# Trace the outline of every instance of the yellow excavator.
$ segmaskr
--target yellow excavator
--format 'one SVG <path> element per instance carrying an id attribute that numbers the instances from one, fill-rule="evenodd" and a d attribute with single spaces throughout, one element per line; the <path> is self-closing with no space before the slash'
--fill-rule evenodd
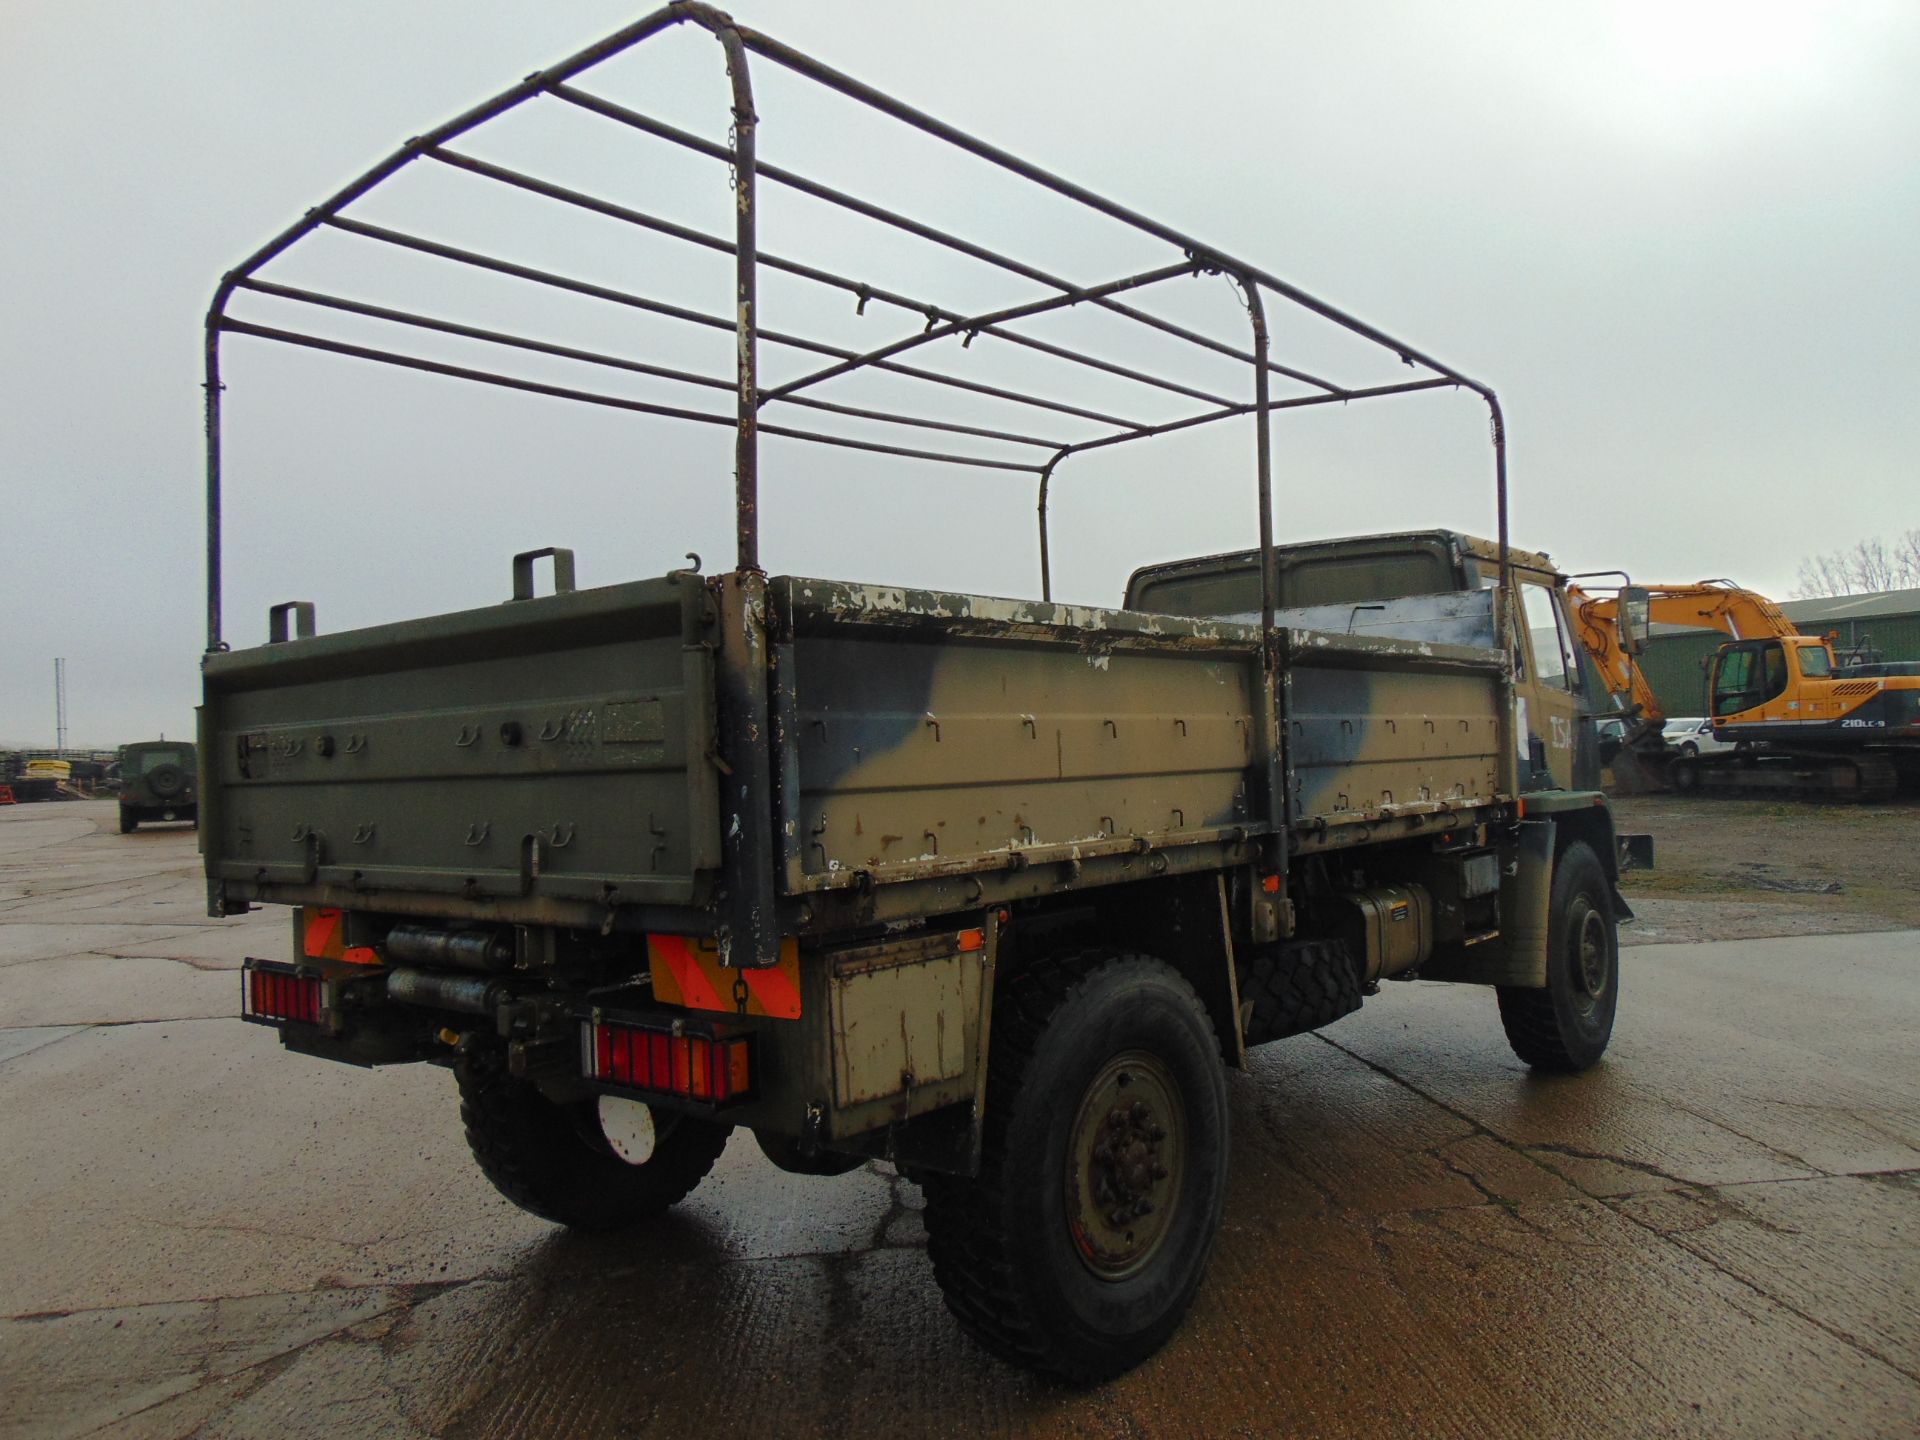
<path id="1" fill-rule="evenodd" d="M 1668 783 L 1678 791 L 1788 795 L 1821 800 L 1874 801 L 1892 796 L 1902 778 L 1920 778 L 1920 674 L 1902 674 L 1896 666 L 1848 666 L 1837 662 L 1829 639 L 1801 634 L 1773 601 L 1723 580 L 1667 585 L 1569 586 L 1575 632 L 1629 721 L 1623 744 L 1649 770 L 1664 764 Z M 1714 737 L 1736 748 L 1711 754 L 1667 758 L 1661 732 L 1666 716 L 1636 660 L 1651 622 L 1717 630 L 1731 637 L 1707 662 L 1707 698 Z"/>

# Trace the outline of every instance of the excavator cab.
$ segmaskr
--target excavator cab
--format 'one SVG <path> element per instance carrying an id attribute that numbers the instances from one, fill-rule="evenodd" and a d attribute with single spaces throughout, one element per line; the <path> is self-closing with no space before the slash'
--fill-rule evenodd
<path id="1" fill-rule="evenodd" d="M 1795 687 L 1796 679 L 1826 681 L 1833 675 L 1831 654 L 1824 642 L 1797 638 L 1740 641 L 1723 645 L 1710 659 L 1709 689 L 1715 719 L 1762 708 L 1794 690 L 1785 711 L 1798 713 L 1762 715 L 1758 720 L 1818 720 L 1827 718 L 1828 691 Z"/>
<path id="2" fill-rule="evenodd" d="M 1713 656 L 1710 683 L 1712 713 L 1716 720 L 1762 707 L 1770 700 L 1784 693 L 1788 684 L 1788 664 L 1783 645 L 1777 640 L 1738 642 L 1722 646 Z"/>

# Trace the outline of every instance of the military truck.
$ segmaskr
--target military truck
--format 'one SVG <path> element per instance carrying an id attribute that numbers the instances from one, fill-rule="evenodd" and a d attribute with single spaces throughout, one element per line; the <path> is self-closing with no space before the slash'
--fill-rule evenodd
<path id="1" fill-rule="evenodd" d="M 242 1009 L 301 1055 L 361 1065 L 431 1062 L 452 1070 L 474 1159 L 504 1195 L 535 1214 L 582 1229 L 638 1224 L 690 1194 L 740 1129 L 782 1170 L 825 1177 L 883 1158 L 924 1187 L 931 1268 L 959 1322 L 1005 1358 L 1081 1383 L 1120 1372 L 1167 1340 L 1201 1284 L 1220 1230 L 1230 1152 L 1227 1074 L 1257 1045 L 1335 1022 L 1390 978 L 1489 985 L 1511 1045 L 1532 1066 L 1579 1072 L 1606 1050 L 1618 998 L 1616 836 L 1591 772 L 1591 697 L 1567 638 L 1560 575 L 1508 543 L 1504 424 L 1492 389 L 1262 270 L 1034 167 L 699 5 L 672 5 L 409 143 L 228 273 L 207 316 L 208 647 L 204 662 L 202 842 L 212 914 L 289 906 L 290 951 L 245 962 Z M 310 601 L 273 605 L 265 644 L 231 649 L 222 630 L 222 341 L 240 335 L 416 372 L 730 431 L 737 547 L 732 567 L 580 588 L 569 549 L 515 555 L 507 603 L 325 635 Z M 1024 475 L 1037 486 L 1039 599 L 767 574 L 758 549 L 762 437 L 957 474 Z M 1270 424 L 1281 411 L 1441 389 L 1478 394 L 1492 415 L 1497 539 L 1431 532 L 1295 547 L 1274 544 Z M 766 62 L 1148 247 L 1164 262 L 1116 282 L 1081 284 L 793 170 L 757 165 L 752 63 Z M 1236 419 L 1251 431 L 1259 543 L 1245 552 L 1140 569 L 1119 609 L 1054 600 L 1048 496 L 1068 458 Z M 354 206 L 418 166 L 438 163 L 732 259 L 727 304 L 709 313 L 364 221 Z M 733 374 L 722 377 L 271 280 L 260 272 L 321 230 L 728 334 Z M 528 104 L 560 105 L 713 161 L 733 229 L 719 235 L 481 160 L 452 142 Z M 1019 299 L 961 312 L 760 246 L 757 196 L 767 182 L 1021 282 Z M 712 140 L 613 102 L 581 77 L 683 25 L 720 42 L 731 87 L 730 131 Z M 397 347 L 396 326 L 731 396 L 725 414 Z M 911 321 L 856 349 L 759 326 L 756 286 L 766 270 Z M 1342 382 L 1272 357 L 1265 306 L 1280 302 L 1416 373 Z M 1017 353 L 1160 407 L 1140 413 L 911 356 L 933 345 L 985 359 Z M 1135 290 L 1224 276 L 1235 285 L 1249 328 L 1232 340 L 1140 304 Z M 367 342 L 237 314 L 268 300 L 380 323 Z M 931 400 L 911 413 L 814 391 L 877 374 Z M 1117 349 L 1034 323 L 1085 306 L 1132 337 Z M 1248 389 L 1219 396 L 1151 348 L 1230 363 Z M 988 402 L 1076 427 L 1058 443 L 983 417 Z M 776 384 L 760 378 L 762 344 L 825 364 Z M 801 406 L 860 427 L 808 428 L 782 419 Z"/>
<path id="2" fill-rule="evenodd" d="M 199 786 L 196 747 L 193 743 L 158 740 L 131 743 L 119 749 L 119 829 L 122 834 L 133 833 L 141 821 L 185 821 L 197 823 Z"/>

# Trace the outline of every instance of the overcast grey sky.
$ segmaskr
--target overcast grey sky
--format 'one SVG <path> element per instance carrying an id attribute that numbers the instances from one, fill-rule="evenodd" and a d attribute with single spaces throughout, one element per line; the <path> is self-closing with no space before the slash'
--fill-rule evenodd
<path id="1" fill-rule="evenodd" d="M 1903 1 L 1651 0 L 1575 6 L 1529 0 L 1192 6 L 1183 26 L 1160 4 L 824 2 L 736 6 L 739 18 L 959 125 L 1282 275 L 1499 388 L 1510 422 L 1515 537 L 1575 570 L 1624 566 L 1647 580 L 1726 575 L 1784 596 L 1803 556 L 1920 525 L 1914 458 L 1920 451 L 1920 289 L 1912 270 L 1920 202 L 1920 7 Z M 51 742 L 53 657 L 68 657 L 72 742 L 103 745 L 190 729 L 202 635 L 200 319 L 220 272 L 402 141 L 644 12 L 644 5 L 449 0 L 301 5 L 0 0 L 0 284 L 0 463 L 7 559 L 0 571 L 0 741 Z M 697 549 L 713 571 L 729 564 L 731 466 L 727 433 L 466 387 L 232 337 L 229 342 L 229 638 L 256 644 L 274 600 L 312 598 L 327 630 L 503 599 L 510 553 L 545 543 L 577 548 L 583 585 L 660 573 Z M 766 562 L 774 570 L 1036 595 L 1030 483 L 771 442 L 763 450 Z M 1277 421 L 1277 529 L 1282 539 L 1425 524 L 1492 531 L 1484 410 L 1445 393 Z M 1250 437 L 1241 426 L 1063 466 L 1056 508 L 1057 593 L 1112 604 L 1135 564 L 1252 540 Z M 761 90 L 762 154 L 1091 281 L 1164 257 L 915 148 L 769 77 Z M 724 263 L 665 256 L 620 227 L 560 229 L 541 203 L 434 166 L 408 190 L 369 205 L 369 218 L 724 310 Z M 275 277 L 723 374 L 726 340 L 458 281 L 327 236 L 289 258 Z M 710 168 L 562 115 L 475 140 L 472 151 L 716 230 L 726 193 Z M 878 244 L 789 200 L 764 202 L 763 245 L 957 306 L 1021 302 L 1034 292 Z M 711 41 L 678 38 L 595 87 L 712 135 L 724 132 L 725 85 Z M 771 285 L 762 320 L 855 344 L 899 333 L 899 322 Z M 1395 375 L 1287 316 L 1276 339 L 1357 383 Z M 1185 313 L 1219 334 L 1242 322 L 1222 282 L 1197 282 Z M 1098 340 L 1098 321 L 1075 316 L 1057 336 Z M 905 403 L 884 387 L 839 397 Z M 1197 364 L 1194 384 L 1236 383 Z"/>

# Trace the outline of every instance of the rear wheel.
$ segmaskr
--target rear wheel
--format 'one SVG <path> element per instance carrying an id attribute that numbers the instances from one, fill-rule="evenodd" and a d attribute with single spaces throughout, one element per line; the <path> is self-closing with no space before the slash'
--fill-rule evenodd
<path id="1" fill-rule="evenodd" d="M 1699 747 L 1695 742 L 1689 741 L 1682 744 L 1679 748 L 1679 754 L 1684 757 L 1692 758 L 1699 754 Z"/>
<path id="2" fill-rule="evenodd" d="M 132 833 L 137 827 L 137 818 L 129 809 L 121 808 L 119 816 L 119 831 L 123 834 Z"/>
<path id="3" fill-rule="evenodd" d="M 1619 989 L 1618 953 L 1610 884 L 1596 854 L 1587 844 L 1576 841 L 1559 854 L 1551 887 L 1548 933 L 1547 983 L 1544 988 L 1499 987 L 1499 1012 L 1510 1045 L 1520 1058 L 1536 1068 L 1575 1073 L 1596 1064 L 1608 1046 L 1616 1012 Z"/>
<path id="4" fill-rule="evenodd" d="M 485 1175 L 504 1196 L 531 1214 L 583 1231 L 617 1229 L 643 1221 L 685 1198 L 713 1168 L 733 1127 L 696 1117 L 651 1110 L 635 1102 L 556 1104 L 532 1086 L 509 1076 L 493 1062 L 476 1061 L 457 1071 L 462 1115 L 470 1150 Z"/>
<path id="5" fill-rule="evenodd" d="M 1120 1374 L 1154 1353 L 1178 1327 L 1204 1276 L 1221 1224 L 1228 1154 L 1226 1095 L 1218 1044 L 1205 1010 L 1186 980 L 1162 962 L 1141 956 L 1090 955 L 1040 962 L 1008 978 L 995 1004 L 981 1170 L 978 1177 L 926 1176 L 929 1255 L 950 1310 L 987 1348 L 1006 1359 L 1081 1384 Z"/>

